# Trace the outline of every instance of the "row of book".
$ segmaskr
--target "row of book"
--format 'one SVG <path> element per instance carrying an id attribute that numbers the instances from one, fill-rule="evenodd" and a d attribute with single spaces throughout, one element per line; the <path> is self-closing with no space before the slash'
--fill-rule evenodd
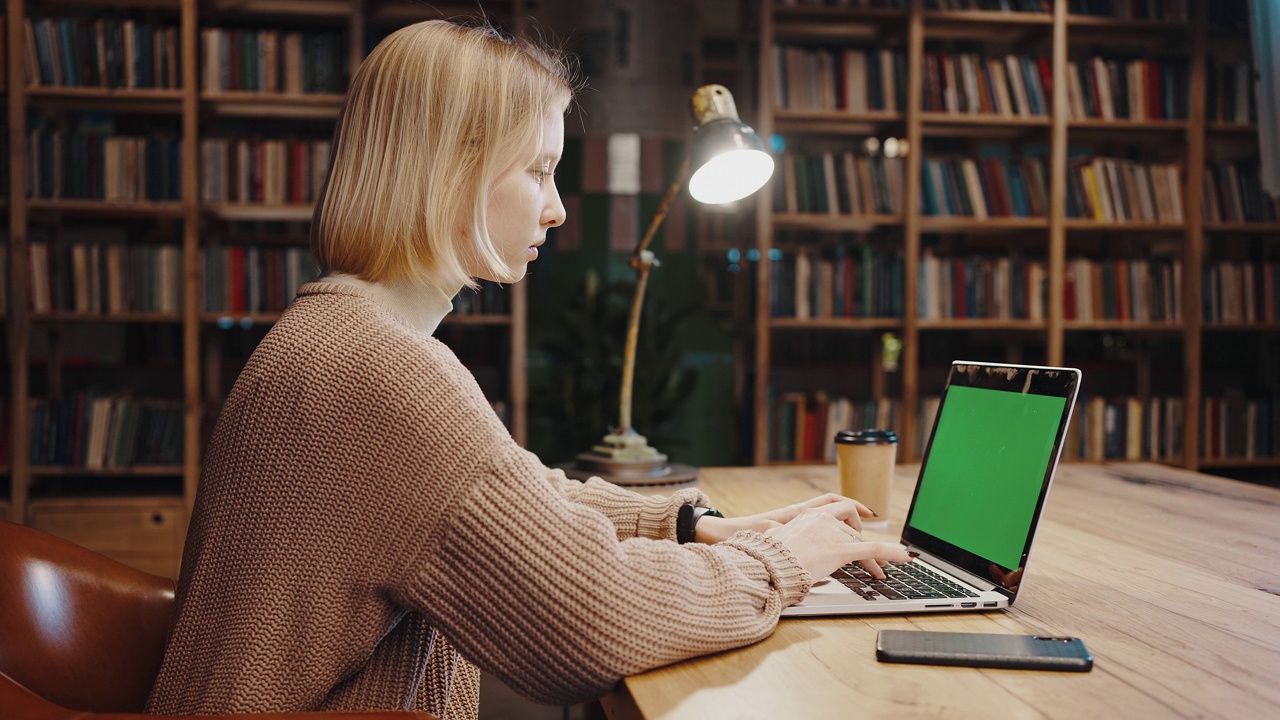
<path id="1" fill-rule="evenodd" d="M 1190 16 L 1189 0 L 1069 0 L 1068 11 L 1073 14 L 1128 19 L 1160 20 L 1170 22 L 1186 22 Z"/>
<path id="2" fill-rule="evenodd" d="M 45 17 L 27 19 L 24 24 L 26 39 L 26 74 L 28 81 L 36 85 L 60 87 L 94 87 L 120 89 L 177 89 L 182 85 L 180 34 L 178 27 L 137 21 L 127 18 Z"/>
<path id="3" fill-rule="evenodd" d="M 847 397 L 833 397 L 824 392 L 782 392 L 775 395 L 771 388 L 769 396 L 769 417 L 773 420 L 768 455 L 770 460 L 785 462 L 835 462 L 835 452 L 833 440 L 836 432 L 843 430 L 869 428 L 891 429 L 899 433 L 900 400 L 885 398 L 854 401 Z"/>
<path id="4" fill-rule="evenodd" d="M 918 316 L 926 320 L 977 318 L 999 320 L 1020 319 L 1042 321 L 1046 318 L 1047 296 L 1047 277 L 1045 263 L 1013 257 L 939 257 L 929 248 L 923 252 L 919 267 Z"/>
<path id="5" fill-rule="evenodd" d="M 904 301 L 904 262 L 901 252 L 876 249 L 867 243 L 855 246 L 838 245 L 822 251 L 808 247 L 792 252 L 781 252 L 772 262 L 770 270 L 770 315 L 776 317 L 804 319 L 842 317 L 902 317 Z"/>
<path id="6" fill-rule="evenodd" d="M 1220 65 L 1209 59 L 1207 68 L 1206 97 L 1206 118 L 1211 121 L 1240 124 L 1251 124 L 1257 122 L 1257 107 L 1254 89 L 1254 67 L 1246 63 L 1224 64 Z"/>
<path id="7" fill-rule="evenodd" d="M 830 49 L 779 45 L 774 47 L 776 106 L 781 109 L 796 110 L 839 110 L 851 112 L 882 111 L 904 111 L 907 106 L 906 94 L 907 68 L 905 52 L 898 50 Z"/>
<path id="8" fill-rule="evenodd" d="M 136 466 L 177 465 L 182 462 L 184 413 L 181 401 L 131 397 L 127 395 L 104 395 L 92 390 L 61 399 L 34 400 L 30 451 L 32 465 L 72 465 L 88 469 L 125 468 Z"/>
<path id="9" fill-rule="evenodd" d="M 1094 157 L 1073 160 L 1067 177 L 1067 216 L 1071 218 L 1086 218 L 1102 222 L 1145 222 L 1180 223 L 1184 221 L 1179 167 L 1174 164 L 1147 163 L 1115 158 Z"/>
<path id="10" fill-rule="evenodd" d="M 331 144 L 330 140 L 266 139 L 258 137 L 210 138 L 200 141 L 201 173 L 201 200 L 206 203 L 239 203 L 250 202 L 274 205 L 289 203 L 310 203 L 318 199 L 327 167 Z"/>
<path id="11" fill-rule="evenodd" d="M 1004 158 L 926 158 L 921 178 L 921 213 L 926 216 L 987 218 L 992 217 L 1045 217 L 1048 209 L 1048 183 L 1043 161 L 1039 158 L 1008 159 Z"/>
<path id="12" fill-rule="evenodd" d="M 1274 324 L 1280 322 L 1280 263 L 1272 262 L 1263 263 L 1222 261 L 1207 265 L 1202 272 L 1202 318 L 1207 323 L 1261 323 Z"/>
<path id="13" fill-rule="evenodd" d="M 208 93 L 232 91 L 296 94 L 301 93 L 342 93 L 346 87 L 346 46 L 340 33 L 326 32 L 282 32 L 264 29 L 207 28 L 201 31 L 202 89 Z"/>
<path id="14" fill-rule="evenodd" d="M 1080 258 L 1068 260 L 1064 280 L 1064 320 L 1084 322 L 1106 320 L 1117 321 L 1178 323 L 1182 318 L 1182 268 L 1180 259 L 1167 257 L 1144 259 L 1096 261 Z"/>
<path id="15" fill-rule="evenodd" d="M 1137 121 L 1186 119 L 1189 115 L 1189 71 L 1186 61 L 1143 59 L 1125 61 L 1095 57 L 1088 60 L 1068 62 L 1067 84 L 1069 117 L 1073 120 L 1093 118 L 1108 120 L 1125 119 Z"/>
<path id="16" fill-rule="evenodd" d="M 1237 458 L 1242 459 L 1271 458 L 1280 457 L 1280 394 L 1274 394 L 1269 398 L 1250 398 L 1241 393 L 1231 393 L 1223 395 L 1210 395 L 1202 398 L 1200 452 L 1203 459 Z"/>
<path id="17" fill-rule="evenodd" d="M 234 246 L 206 248 L 203 252 L 204 268 L 204 303 L 206 312 L 252 313 L 279 312 L 286 308 L 302 284 L 316 278 L 319 272 L 308 248 L 274 247 L 268 248 Z"/>
<path id="18" fill-rule="evenodd" d="M 1272 223 L 1280 221 L 1280 200 L 1265 192 L 1261 183 L 1259 163 L 1255 160 L 1207 164 L 1203 177 L 1203 219 L 1207 222 L 1263 222 Z"/>
<path id="19" fill-rule="evenodd" d="M 157 135 L 149 137 L 115 134 L 108 125 L 80 124 L 67 136 L 61 131 L 43 126 L 33 129 L 30 134 L 27 167 L 27 183 L 34 197 L 48 199 L 93 199 L 117 201 L 155 201 L 178 200 L 181 194 L 181 141 L 173 136 Z"/>
<path id="20" fill-rule="evenodd" d="M 923 111 L 952 113 L 980 113 L 1004 116 L 1047 116 L 1050 111 L 1051 70 L 1048 58 L 1008 54 L 1002 58 L 987 58 L 975 53 L 944 54 L 940 53 L 925 53 L 923 69 Z"/>
<path id="21" fill-rule="evenodd" d="M 898 215 L 904 210 L 905 157 L 868 156 L 846 151 L 811 154 L 784 153 L 780 162 L 781 182 L 774 182 L 774 208 L 776 212 L 869 215 Z"/>
<path id="22" fill-rule="evenodd" d="M 1082 395 L 1077 401 L 1063 446 L 1062 459 L 1096 462 L 1107 460 L 1150 461 L 1174 462 L 1183 458 L 1184 401 L 1179 397 L 1157 396 L 1145 399 L 1125 396 L 1110 397 Z"/>
<path id="23" fill-rule="evenodd" d="M 1062 460 L 1099 462 L 1108 460 L 1177 462 L 1183 459 L 1185 410 L 1181 397 L 1157 396 L 1144 399 L 1130 396 L 1107 397 L 1094 395 L 1079 397 L 1063 445 Z M 900 412 L 898 399 L 859 400 L 829 397 L 824 393 L 783 392 L 775 399 L 770 392 L 771 431 L 769 457 L 772 461 L 835 462 L 833 436 L 840 429 L 871 427 L 896 429 Z M 1233 458 L 1250 459 L 1280 457 L 1280 394 L 1267 398 L 1249 398 L 1239 393 L 1202 398 L 1200 457 L 1206 459 Z M 914 450 L 917 456 L 923 455 L 941 401 L 936 395 L 919 400 L 920 425 Z"/>
<path id="24" fill-rule="evenodd" d="M 68 311 L 91 314 L 138 312 L 177 313 L 181 310 L 182 276 L 181 249 L 174 245 L 133 245 L 76 243 L 52 245 L 41 240 L 29 243 L 31 309 L 37 313 Z"/>

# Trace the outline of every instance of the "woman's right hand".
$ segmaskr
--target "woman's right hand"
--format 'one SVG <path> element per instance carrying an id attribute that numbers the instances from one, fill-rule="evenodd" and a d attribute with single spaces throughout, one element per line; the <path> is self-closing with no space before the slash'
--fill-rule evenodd
<path id="1" fill-rule="evenodd" d="M 912 557 L 899 544 L 862 541 L 857 530 L 827 508 L 809 508 L 786 523 L 769 529 L 764 533 L 784 544 L 815 580 L 825 577 L 844 565 L 857 561 L 873 576 L 881 579 L 885 577 L 880 562 L 908 562 Z"/>

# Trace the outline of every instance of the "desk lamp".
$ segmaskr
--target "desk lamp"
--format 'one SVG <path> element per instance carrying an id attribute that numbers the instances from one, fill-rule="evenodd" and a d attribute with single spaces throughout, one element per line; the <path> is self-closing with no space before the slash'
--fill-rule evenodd
<path id="1" fill-rule="evenodd" d="M 631 255 L 629 263 L 638 273 L 628 321 L 620 397 L 619 423 L 590 451 L 579 454 L 575 464 L 565 469 L 568 476 L 581 479 L 597 476 L 619 485 L 675 484 L 696 480 L 699 471 L 692 466 L 669 463 L 667 456 L 649 445 L 647 440 L 632 427 L 632 394 L 640 318 L 649 272 L 660 264 L 648 247 L 691 168 L 689 191 L 694 200 L 707 204 L 723 204 L 747 197 L 763 186 L 773 174 L 774 163 L 756 132 L 740 120 L 731 94 L 724 86 L 712 84 L 698 88 L 693 95 L 691 109 L 696 122 L 692 144 L 671 185 L 662 199 L 646 232 Z"/>

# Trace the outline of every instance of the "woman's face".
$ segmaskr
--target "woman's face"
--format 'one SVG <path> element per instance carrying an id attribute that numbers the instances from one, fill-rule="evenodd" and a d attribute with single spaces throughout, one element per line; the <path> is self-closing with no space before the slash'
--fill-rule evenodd
<path id="1" fill-rule="evenodd" d="M 538 257 L 538 247 L 545 242 L 548 228 L 563 223 L 566 215 L 554 179 L 554 172 L 563 152 L 564 119 L 562 115 L 554 114 L 542 122 L 540 146 L 543 154 L 532 165 L 513 168 L 499 178 L 490 195 L 487 222 L 492 241 L 512 272 L 513 278 L 482 278 L 488 280 L 509 282 L 524 276 L 528 263 Z"/>

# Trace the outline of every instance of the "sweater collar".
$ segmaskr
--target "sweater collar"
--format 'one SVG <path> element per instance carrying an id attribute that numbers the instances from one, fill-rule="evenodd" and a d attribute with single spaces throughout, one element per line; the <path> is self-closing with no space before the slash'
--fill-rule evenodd
<path id="1" fill-rule="evenodd" d="M 436 288 L 372 282 L 347 274 L 330 274 L 299 289 L 299 295 L 328 292 L 353 295 L 374 301 L 398 319 L 416 330 L 427 335 L 433 335 L 445 316 L 452 310 L 452 299 Z"/>

